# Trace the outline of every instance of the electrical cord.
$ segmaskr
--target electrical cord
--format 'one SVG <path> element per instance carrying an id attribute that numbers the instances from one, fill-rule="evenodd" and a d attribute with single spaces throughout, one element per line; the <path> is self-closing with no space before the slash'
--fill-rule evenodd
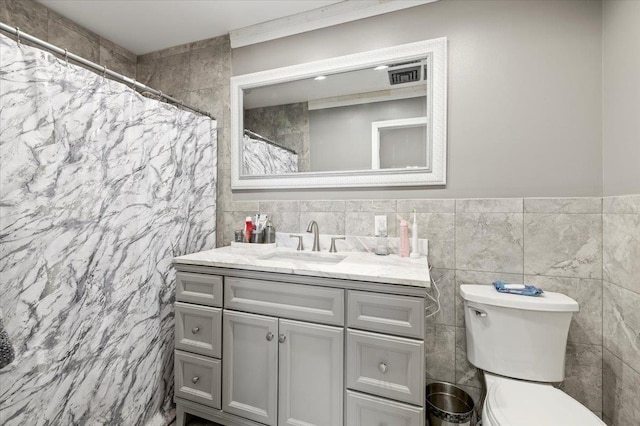
<path id="1" fill-rule="evenodd" d="M 437 285 L 437 281 L 432 278 L 431 272 L 432 266 L 429 266 L 429 271 L 430 281 L 435 293 L 435 299 L 427 290 L 426 295 L 430 300 L 434 302 L 425 308 L 425 312 L 427 312 L 436 305 L 436 310 L 430 313 L 425 315 L 425 318 L 429 318 L 435 315 L 439 312 L 441 308 L 440 299 L 440 292 Z"/>

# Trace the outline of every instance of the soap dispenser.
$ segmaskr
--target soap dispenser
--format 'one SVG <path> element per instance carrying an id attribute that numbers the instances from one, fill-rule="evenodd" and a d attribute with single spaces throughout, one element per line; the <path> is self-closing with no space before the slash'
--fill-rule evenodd
<path id="1" fill-rule="evenodd" d="M 264 232 L 265 233 L 263 241 L 265 243 L 271 244 L 276 242 L 276 230 L 272 223 L 271 218 L 269 217 L 266 223 L 265 229 Z"/>
<path id="2" fill-rule="evenodd" d="M 389 255 L 388 242 L 386 229 L 382 228 L 380 234 L 376 236 L 375 254 L 384 256 Z"/>

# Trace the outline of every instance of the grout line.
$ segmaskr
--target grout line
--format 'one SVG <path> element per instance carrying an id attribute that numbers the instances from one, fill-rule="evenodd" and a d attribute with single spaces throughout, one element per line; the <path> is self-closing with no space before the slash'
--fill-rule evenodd
<path id="1" fill-rule="evenodd" d="M 601 306 L 601 332 L 600 339 L 603 350 L 601 361 L 601 395 L 604 390 L 605 373 L 604 356 L 604 350 L 606 349 L 604 345 L 604 297 L 605 299 L 604 290 L 604 233 L 604 199 L 602 196 L 600 199 L 600 209 L 601 231 L 600 249 L 601 259 Z M 604 413 L 604 402 L 603 404 L 602 410 Z"/>
<path id="2" fill-rule="evenodd" d="M 453 278 L 453 315 L 454 331 L 453 354 L 453 380 L 456 385 L 457 383 L 457 362 L 458 357 L 457 350 L 458 352 L 457 338 L 458 330 L 457 323 L 458 311 L 456 296 L 458 292 L 457 289 L 458 285 L 457 278 L 457 269 L 454 269 Z M 454 268 L 457 268 L 457 214 L 458 216 L 457 207 L 457 201 L 454 200 L 454 208 L 453 239 L 454 260 L 453 260 Z"/>
<path id="3" fill-rule="evenodd" d="M 526 242 L 525 237 L 525 219 L 524 198 L 522 201 L 522 280 L 524 285 L 525 261 L 526 261 L 525 256 L 525 246 Z"/>
<path id="4" fill-rule="evenodd" d="M 612 356 L 618 360 L 624 365 L 639 375 L 640 375 L 640 371 L 638 371 L 633 367 L 631 366 L 626 362 L 606 347 L 603 347 L 603 351 L 606 350 Z M 604 360 L 603 362 L 603 372 L 604 370 Z M 603 360 L 604 358 L 604 352 L 603 354 Z"/>

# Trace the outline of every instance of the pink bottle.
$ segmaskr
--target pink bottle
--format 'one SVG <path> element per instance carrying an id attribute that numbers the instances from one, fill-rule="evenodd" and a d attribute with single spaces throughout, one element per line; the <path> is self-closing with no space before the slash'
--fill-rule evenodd
<path id="1" fill-rule="evenodd" d="M 405 220 L 401 220 L 400 225 L 400 232 L 399 253 L 400 257 L 408 257 L 410 252 L 409 236 L 408 229 L 408 222 Z"/>

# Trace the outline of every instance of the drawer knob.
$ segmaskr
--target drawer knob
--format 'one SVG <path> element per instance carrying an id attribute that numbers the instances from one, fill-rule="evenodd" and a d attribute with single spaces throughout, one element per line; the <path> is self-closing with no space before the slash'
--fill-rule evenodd
<path id="1" fill-rule="evenodd" d="M 200 330 L 201 329 L 197 326 L 192 329 L 192 334 L 197 334 Z"/>
<path id="2" fill-rule="evenodd" d="M 266 340 L 268 341 L 272 341 L 273 337 L 274 339 L 274 334 L 272 332 L 268 332 L 266 336 Z"/>
<path id="3" fill-rule="evenodd" d="M 279 341 L 279 343 L 284 343 L 286 339 L 286 336 L 284 334 L 280 334 L 278 339 Z"/>
<path id="4" fill-rule="evenodd" d="M 383 362 L 379 364 L 379 371 L 384 374 L 387 370 L 387 366 L 386 363 Z"/>
<path id="5" fill-rule="evenodd" d="M 199 380 L 200 378 L 198 376 L 194 376 L 192 379 L 192 383 L 196 384 Z"/>

